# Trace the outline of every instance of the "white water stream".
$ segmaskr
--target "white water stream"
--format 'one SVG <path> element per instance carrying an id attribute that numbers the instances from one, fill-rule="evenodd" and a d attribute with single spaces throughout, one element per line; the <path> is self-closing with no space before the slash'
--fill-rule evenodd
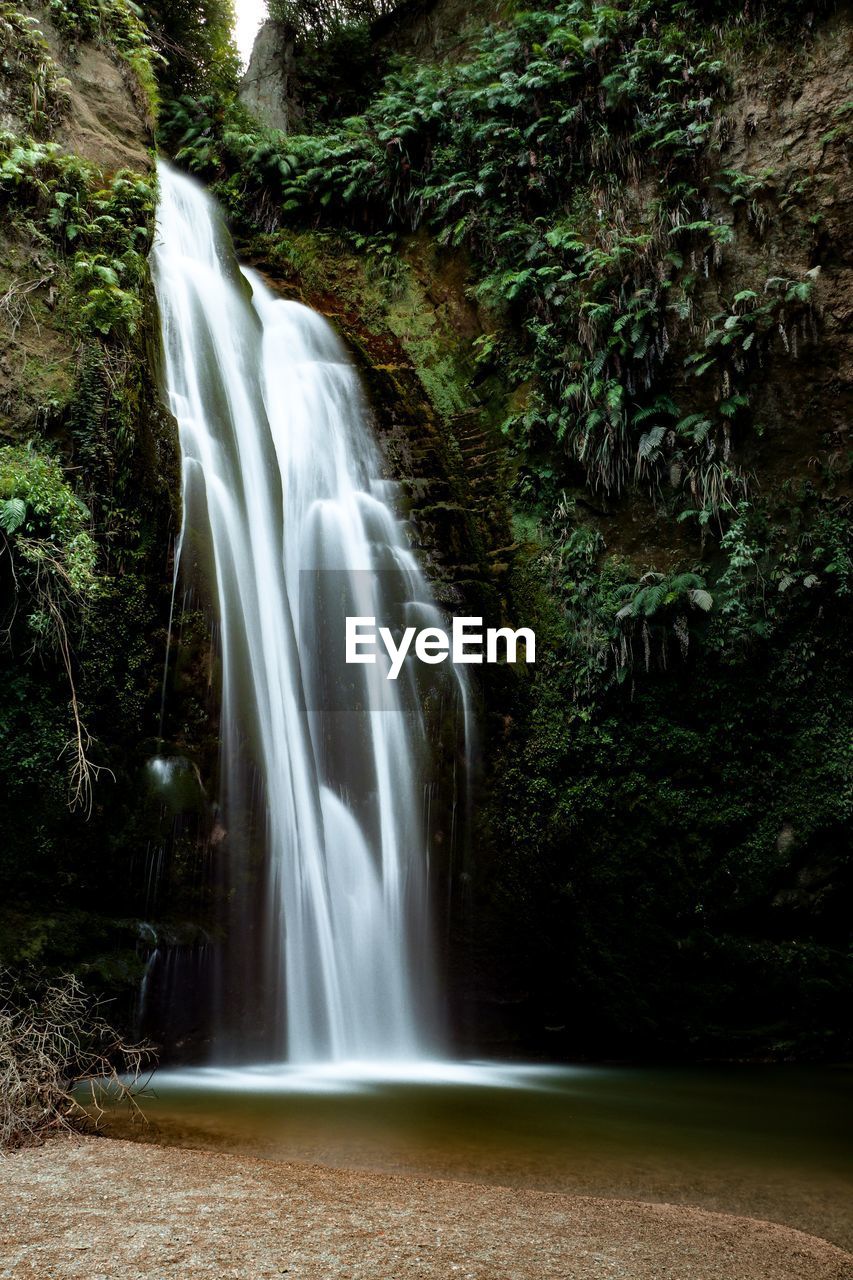
<path id="1" fill-rule="evenodd" d="M 251 857 L 237 829 L 261 798 L 257 907 L 241 906 L 234 867 L 227 892 L 237 899 L 230 921 L 253 960 L 246 970 L 261 991 L 263 1056 L 291 1062 L 416 1059 L 435 1053 L 439 1026 L 429 906 L 427 804 L 430 768 L 424 702 L 436 691 L 463 724 L 467 693 L 450 668 L 424 690 L 423 673 L 386 680 L 384 666 L 343 666 L 343 615 L 389 617 L 397 605 L 405 622 L 435 623 L 437 609 L 388 500 L 391 492 L 369 427 L 356 374 L 330 325 L 307 307 L 275 297 L 256 273 L 240 268 L 214 201 L 193 181 L 161 162 L 157 233 L 151 263 L 161 318 L 168 404 L 179 424 L 184 507 L 175 574 L 204 568 L 218 618 L 221 656 L 221 812 L 231 860 Z M 225 1006 L 218 1011 L 218 1052 L 240 1059 L 236 1021 Z M 222 1005 L 235 1002 L 233 976 L 223 983 Z"/>

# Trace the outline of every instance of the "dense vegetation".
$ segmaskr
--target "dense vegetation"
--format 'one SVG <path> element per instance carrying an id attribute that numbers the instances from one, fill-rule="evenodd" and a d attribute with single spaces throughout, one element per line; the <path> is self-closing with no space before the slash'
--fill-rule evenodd
<path id="1" fill-rule="evenodd" d="M 284 135 L 257 126 L 233 100 L 214 95 L 170 102 L 161 132 L 180 162 L 213 183 L 242 235 L 270 255 L 306 228 L 377 265 L 389 294 L 400 289 L 412 236 L 426 234 L 473 265 L 471 290 L 483 319 L 466 396 L 499 428 L 514 459 L 510 500 L 519 542 L 508 584 L 509 607 L 548 636 L 535 682 L 503 681 L 493 693 L 496 745 L 475 873 L 484 928 L 475 957 L 520 996 L 525 1035 L 572 1049 L 836 1052 L 851 980 L 843 899 L 851 874 L 843 833 L 849 808 L 848 691 L 839 678 L 850 603 L 851 569 L 844 462 L 831 421 L 817 431 L 811 468 L 771 476 L 775 439 L 803 427 L 780 416 L 765 392 L 796 360 L 823 354 L 818 293 L 826 237 L 805 176 L 740 169 L 727 160 L 734 67 L 782 55 L 785 39 L 808 40 L 813 15 L 796 6 L 747 21 L 738 7 L 644 2 L 608 6 L 577 1 L 519 12 L 471 41 L 461 61 L 398 64 L 351 118 L 315 119 L 312 132 Z M 841 105 L 822 143 L 832 164 L 849 141 L 849 106 Z M 629 525 L 639 519 L 646 533 L 644 548 L 630 547 Z"/>
<path id="2" fill-rule="evenodd" d="M 158 409 L 149 360 L 151 308 L 147 264 L 156 196 L 143 141 L 137 170 L 108 169 L 75 153 L 54 136 L 69 122 L 73 110 L 68 70 L 82 45 L 97 49 L 120 67 L 143 128 L 157 108 L 153 53 L 136 8 L 116 1 L 96 4 L 58 0 L 49 7 L 55 44 L 48 44 L 33 18 L 4 3 L 0 23 L 5 58 L 14 62 L 13 95 L 5 104 L 18 126 L 0 134 L 0 295 L 5 345 L 0 394 L 0 767 L 0 870 L 4 886 L 0 925 L 0 953 L 5 963 L 93 973 L 92 987 L 131 991 L 139 975 L 132 866 L 153 828 L 140 802 L 139 773 L 146 726 L 155 731 L 159 658 L 152 657 L 169 591 L 162 577 L 176 482 L 175 446 Z"/>
<path id="3" fill-rule="evenodd" d="M 807 51 L 831 6 L 786 5 L 783 17 L 727 4 L 571 1 L 498 15 L 447 60 L 393 59 L 370 24 L 385 5 L 286 3 L 274 13 L 293 33 L 303 98 L 295 134 L 263 128 L 238 104 L 230 6 L 222 0 L 148 6 L 151 37 L 125 5 L 55 2 L 54 17 L 66 40 L 98 39 L 127 65 L 160 113 L 160 144 L 215 189 L 247 251 L 287 267 L 322 297 L 351 268 L 365 325 L 410 307 L 396 331 L 453 435 L 453 413 L 467 405 L 508 460 L 508 484 L 493 476 L 490 503 L 512 521 L 513 544 L 499 588 L 502 607 L 541 636 L 535 679 L 503 670 L 486 690 L 486 776 L 472 869 L 475 911 L 454 921 L 453 979 L 482 1003 L 508 991 L 518 1012 L 497 1033 L 549 1052 L 841 1053 L 851 988 L 848 847 L 850 694 L 842 675 L 851 593 L 846 459 L 836 436 L 843 414 L 808 392 L 809 373 L 839 361 L 826 327 L 823 276 L 839 258 L 812 173 L 731 161 L 737 81 L 758 64 L 785 65 L 792 42 Z M 65 110 L 63 81 L 28 19 L 5 5 L 0 38 L 17 51 L 17 108 L 31 137 L 0 139 L 0 198 L 13 228 L 49 258 L 60 289 L 56 309 L 75 351 L 74 374 L 34 393 L 28 424 L 0 446 L 0 534 L 11 607 L 3 691 L 4 877 L 17 885 L 5 952 L 52 963 L 83 955 L 103 980 L 132 987 L 142 967 L 134 950 L 140 899 L 128 870 L 134 848 L 158 838 L 157 822 L 132 793 L 142 756 L 113 726 L 154 726 L 161 673 L 150 639 L 163 624 L 162 551 L 174 478 L 139 345 L 150 331 L 146 268 L 154 195 L 147 174 L 102 174 L 49 141 Z M 470 350 L 430 329 L 433 369 L 419 368 L 426 298 L 415 286 L 427 243 L 436 262 L 461 264 L 460 303 L 476 313 L 479 334 Z M 120 786 L 96 788 L 92 824 L 67 815 L 67 741 L 78 743 L 72 796 L 91 806 L 88 767 L 112 771 Z M 835 182 L 850 135 L 850 104 L 840 104 L 820 143 L 822 168 Z M 17 813 L 42 814 L 35 827 L 18 828 Z M 198 743 L 202 713 L 183 732 Z M 189 892 L 172 911 L 197 911 Z"/>
<path id="4" fill-rule="evenodd" d="M 166 94 L 212 92 L 224 95 L 233 95 L 238 71 L 238 55 L 233 41 L 234 7 L 230 0 L 157 0 L 146 6 L 146 20 L 151 41 L 159 56 L 159 80 Z"/>
<path id="5" fill-rule="evenodd" d="M 470 62 L 461 66 L 411 66 L 390 75 L 363 114 L 315 134 L 291 137 L 254 130 L 238 109 L 213 98 L 172 103 L 162 131 L 182 162 L 208 177 L 219 177 L 218 190 L 233 208 L 269 228 L 308 221 L 388 235 L 427 225 L 445 245 L 466 248 L 481 266 L 477 294 L 501 327 L 481 338 L 478 360 L 514 385 L 531 385 L 525 406 L 503 424 L 525 459 L 520 483 L 553 504 L 576 462 L 593 491 L 619 495 L 632 479 L 654 491 L 675 474 L 688 508 L 703 525 L 743 491 L 743 479 L 729 460 L 732 436 L 749 416 L 748 379 L 772 346 L 808 341 L 812 281 L 768 274 L 759 287 L 738 289 L 710 317 L 703 306 L 706 280 L 736 235 L 736 222 L 762 221 L 761 181 L 713 163 L 722 124 L 714 109 L 724 87 L 724 64 L 702 42 L 711 39 L 687 4 L 674 5 L 671 25 L 658 24 L 659 5 L 613 8 L 575 3 L 521 15 L 510 27 L 487 32 Z M 644 167 L 651 158 L 657 188 L 650 192 Z M 674 378 L 683 385 L 680 404 L 672 394 Z"/>

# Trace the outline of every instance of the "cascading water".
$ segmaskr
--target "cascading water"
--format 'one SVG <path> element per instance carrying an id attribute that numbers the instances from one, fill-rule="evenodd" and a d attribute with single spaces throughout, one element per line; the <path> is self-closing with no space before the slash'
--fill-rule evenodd
<path id="1" fill-rule="evenodd" d="M 467 693 L 452 669 L 425 686 L 422 672 L 387 681 L 383 665 L 341 666 L 343 614 L 388 618 L 396 606 L 407 623 L 434 624 L 437 609 L 390 506 L 354 371 L 329 325 L 305 306 L 276 298 L 253 271 L 240 269 L 215 204 L 196 183 L 161 163 L 157 233 L 151 261 L 162 326 L 167 400 L 179 426 L 183 471 L 183 522 L 176 554 L 176 573 L 205 564 L 221 632 L 221 809 L 231 866 L 225 897 L 233 902 L 219 978 L 216 1055 L 297 1061 L 418 1058 L 434 1050 L 437 1025 L 428 884 L 429 841 L 424 817 L 430 774 L 426 704 L 454 707 L 464 734 Z M 251 1004 L 249 989 L 256 993 L 262 1029 L 249 1037 L 234 1005 Z M 240 835 L 260 806 L 260 861 Z"/>

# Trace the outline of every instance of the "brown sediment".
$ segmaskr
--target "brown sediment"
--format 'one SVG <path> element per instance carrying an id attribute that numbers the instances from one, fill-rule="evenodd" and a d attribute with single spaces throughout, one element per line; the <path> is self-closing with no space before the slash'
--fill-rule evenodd
<path id="1" fill-rule="evenodd" d="M 68 1137 L 12 1154 L 0 1162 L 0 1276 L 44 1280 L 151 1280 L 155 1278 L 265 1280 L 286 1275 L 311 1280 L 403 1280 L 450 1280 L 685 1280 L 852 1280 L 853 1255 L 815 1237 L 778 1224 L 680 1206 L 564 1195 L 404 1176 L 347 1171 L 104 1139 Z"/>

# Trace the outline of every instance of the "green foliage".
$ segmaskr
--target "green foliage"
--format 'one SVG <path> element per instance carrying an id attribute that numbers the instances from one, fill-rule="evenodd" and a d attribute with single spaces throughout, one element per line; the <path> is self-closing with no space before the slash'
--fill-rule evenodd
<path id="1" fill-rule="evenodd" d="M 16 140 L 11 134 L 0 134 L 0 197 L 25 224 L 29 234 L 63 254 L 74 252 L 70 279 L 76 291 L 70 324 L 83 331 L 124 339 L 135 335 L 141 320 L 143 290 L 147 279 L 146 254 L 150 242 L 155 196 L 151 183 L 140 175 L 121 170 L 105 188 L 97 168 L 75 156 L 63 154 L 58 144 Z"/>
<path id="2" fill-rule="evenodd" d="M 350 28 L 365 28 L 368 24 L 399 7 L 400 0 L 270 0 L 269 9 L 270 17 L 286 26 L 297 36 L 324 40 Z"/>
<path id="3" fill-rule="evenodd" d="M 300 114 L 298 132 L 307 133 L 330 123 L 358 114 L 379 91 L 388 68 L 388 54 L 373 40 L 373 26 L 363 22 L 354 24 L 346 23 L 333 28 L 326 34 L 306 31 L 297 40 L 294 50 L 293 87 Z"/>
<path id="4" fill-rule="evenodd" d="M 291 138 L 259 127 L 233 100 L 236 72 L 228 3 L 187 0 L 150 9 L 172 96 L 161 115 L 161 138 L 180 162 L 213 184 L 236 222 L 273 252 L 295 252 L 291 226 L 355 247 L 392 300 L 400 283 L 399 238 L 421 229 L 474 265 L 473 295 L 489 332 L 476 346 L 477 377 L 519 389 L 503 427 L 517 454 L 518 527 L 540 529 L 528 561 L 512 569 L 515 602 L 528 599 L 544 657 L 537 674 L 501 706 L 500 757 L 490 787 L 478 897 L 545 1021 L 584 1026 L 584 1047 L 831 1051 L 845 982 L 841 953 L 850 931 L 836 908 L 848 871 L 840 839 L 850 784 L 836 673 L 853 573 L 843 507 L 810 491 L 792 497 L 789 517 L 757 499 L 737 457 L 753 423 L 752 383 L 775 357 L 795 356 L 814 335 L 813 280 L 787 269 L 783 259 L 733 279 L 731 245 L 745 235 L 757 258 L 772 217 L 772 179 L 720 168 L 717 150 L 727 89 L 720 32 L 731 21 L 750 40 L 735 6 L 709 5 L 567 2 L 517 15 L 486 35 L 459 66 L 400 65 L 377 86 L 377 72 L 328 79 L 329 65 L 367 66 L 363 27 L 304 42 L 302 74 L 312 88 L 305 134 Z M 55 664 L 37 672 L 0 654 L 0 795 L 4 879 L 46 916 L 25 938 L 34 955 L 77 954 L 72 924 L 50 915 L 59 899 L 114 914 L 134 910 L 127 851 L 145 846 L 149 831 L 137 807 L 140 724 L 155 735 L 160 673 L 150 643 L 158 625 L 156 574 L 167 530 L 140 507 L 138 481 L 147 388 L 133 346 L 140 336 L 154 194 L 146 180 L 122 174 L 107 185 L 87 166 L 44 143 L 5 138 L 0 145 L 0 200 L 6 213 L 62 262 L 70 290 L 60 306 L 78 342 L 75 394 L 62 422 L 98 532 L 97 560 L 81 556 L 70 626 L 90 615 L 73 661 L 82 708 L 120 785 L 97 788 L 90 839 L 73 827 L 56 761 L 66 742 L 67 685 Z M 613 556 L 577 493 L 582 480 L 607 512 L 632 487 L 686 521 L 680 562 Z M 28 575 L 53 571 L 21 557 L 21 544 L 41 538 L 72 576 L 56 513 L 38 517 L 23 487 L 0 488 L 0 535 L 28 592 Z M 72 0 L 65 35 L 111 40 L 104 7 Z M 85 919 L 88 951 L 119 946 Z M 18 812 L 37 815 L 24 833 L 15 827 Z M 80 524 L 94 558 L 91 517 Z M 845 115 L 826 145 L 844 140 Z"/>
<path id="5" fill-rule="evenodd" d="M 48 573 L 60 586 L 60 593 L 77 603 L 91 599 L 97 590 L 96 549 L 89 528 L 91 518 L 89 510 L 68 485 L 57 460 L 29 446 L 0 446 L 0 523 L 7 546 L 35 578 Z M 35 631 L 41 629 L 40 616 L 29 620 Z"/>
<path id="6" fill-rule="evenodd" d="M 5 896 L 0 913 L 0 962 L 90 973 L 94 985 L 131 1000 L 116 1011 L 126 1025 L 139 977 L 136 888 L 141 874 L 134 860 L 159 830 L 159 812 L 148 812 L 138 775 L 156 737 L 169 590 L 163 556 L 173 530 L 179 479 L 172 426 L 161 410 L 146 355 L 155 349 L 146 259 L 153 232 L 156 191 L 150 174 L 104 171 L 49 140 L 65 109 L 66 91 L 34 22 L 0 6 L 6 129 L 0 136 L 0 216 L 4 231 L 3 321 L 11 320 L 6 356 L 16 375 L 21 367 L 21 398 L 5 395 L 0 450 L 0 855 Z M 93 40 L 124 62 L 123 77 L 141 106 L 152 105 L 151 55 L 138 9 L 118 1 L 51 4 L 50 19 L 60 33 L 62 62 L 73 68 L 78 55 L 73 45 Z"/>
<path id="7" fill-rule="evenodd" d="M 635 3 L 620 7 L 566 0 L 550 9 L 520 12 L 504 27 L 490 29 L 463 65 L 404 64 L 390 74 L 360 114 L 297 137 L 261 131 L 212 98 L 173 104 L 162 134 L 179 161 L 213 182 L 236 218 L 268 231 L 288 222 L 338 226 L 379 242 L 426 225 L 443 244 L 466 249 L 480 269 L 475 295 L 494 318 L 503 338 L 476 355 L 481 368 L 527 389 L 526 403 L 503 423 L 527 479 L 517 490 L 535 502 L 554 500 L 558 488 L 581 476 L 606 501 L 638 486 L 659 497 L 668 487 L 705 531 L 718 527 L 747 489 L 748 478 L 730 455 L 751 425 L 749 386 L 756 367 L 777 353 L 796 356 L 815 331 L 810 279 L 771 278 L 737 290 L 731 304 L 708 314 L 708 281 L 721 266 L 740 219 L 755 236 L 764 233 L 763 180 L 717 165 L 719 114 L 727 92 L 724 65 L 700 5 Z M 655 197 L 647 199 L 643 185 L 654 181 Z"/>
<path id="8" fill-rule="evenodd" d="M 766 509 L 742 501 L 720 543 L 728 561 L 718 580 L 722 633 L 715 638 L 717 648 L 730 655 L 771 637 L 778 630 L 783 628 L 793 609 L 807 609 L 819 613 L 822 608 L 843 609 L 849 602 L 853 573 L 850 530 L 841 507 L 835 504 L 821 506 L 814 517 L 800 528 L 789 531 L 774 529 Z"/>
<path id="9" fill-rule="evenodd" d="M 30 447 L 4 446 L 0 448 L 0 510 L 2 514 L 2 549 L 9 553 L 9 562 L 3 566 L 5 579 L 11 578 L 11 610 L 5 621 L 5 643 L 15 646 L 17 609 L 23 604 L 30 653 L 40 650 L 46 655 L 57 656 L 67 675 L 73 731 L 60 752 L 71 756 L 69 804 L 73 807 L 92 808 L 92 783 L 102 770 L 87 757 L 91 739 L 81 720 L 74 669 L 71 636 L 76 630 L 81 610 L 87 609 L 97 595 L 99 582 L 96 572 L 96 548 L 88 528 L 91 513 L 67 485 L 58 462 Z"/>
<path id="10" fill-rule="evenodd" d="M 15 135 L 4 131 L 0 136 L 0 193 L 7 200 L 13 197 L 22 204 L 38 212 L 51 204 L 53 190 L 60 179 L 70 187 L 69 193 L 78 194 L 86 189 L 91 176 L 91 167 L 77 157 L 64 155 L 58 143 L 42 143 L 28 139 L 19 141 Z"/>
<path id="11" fill-rule="evenodd" d="M 210 105 L 197 136 L 181 131 L 179 159 L 212 181 L 242 227 L 338 227 L 366 256 L 421 228 L 475 263 L 475 295 L 489 331 L 475 348 L 478 374 L 521 389 L 503 426 L 518 455 L 514 500 L 547 516 L 530 563 L 515 570 L 516 606 L 536 589 L 537 608 L 521 615 L 536 628 L 545 657 L 534 680 L 499 710 L 507 742 L 491 781 L 486 844 L 494 859 L 479 862 L 480 902 L 490 902 L 499 951 L 513 957 L 543 1022 L 584 1026 L 579 1038 L 606 1051 L 671 1046 L 748 1052 L 827 1051 L 851 982 L 842 953 L 850 934 L 837 909 L 850 874 L 839 832 L 849 803 L 848 765 L 836 705 L 837 655 L 844 642 L 849 558 L 841 508 L 803 493 L 789 525 L 755 499 L 739 454 L 755 424 L 752 392 L 762 369 L 798 356 L 816 334 L 812 273 L 800 278 L 775 259 L 733 279 L 731 246 L 746 236 L 753 263 L 770 229 L 772 178 L 721 168 L 718 156 L 727 88 L 721 48 L 751 41 L 732 6 L 716 7 L 725 34 L 706 28 L 707 6 L 564 3 L 520 14 L 486 36 L 463 65 L 399 66 L 357 114 L 300 137 L 269 138 L 280 162 L 270 178 L 251 161 L 253 129 L 234 130 Z M 577 492 L 582 480 L 608 511 L 633 487 L 701 532 L 701 544 L 676 567 L 639 571 L 612 554 L 565 490 Z M 825 877 L 814 900 L 797 886 L 811 876 Z"/>
<path id="12" fill-rule="evenodd" d="M 266 225 L 281 199 L 284 185 L 293 173 L 296 161 L 289 151 L 285 136 L 274 130 L 260 128 L 238 103 L 230 101 L 224 104 L 216 95 L 207 95 L 200 98 L 178 97 L 169 102 L 160 124 L 160 136 L 173 152 L 178 163 L 203 176 L 222 170 L 226 157 L 231 176 L 220 192 L 232 207 L 239 207 L 247 190 L 252 190 L 256 197 L 254 212 L 260 225 Z"/>
<path id="13" fill-rule="evenodd" d="M 19 117 L 38 136 L 45 134 L 62 118 L 67 107 L 67 82 L 60 77 L 46 41 L 38 27 L 38 19 L 21 11 L 14 5 L 4 0 L 0 5 L 0 49 L 4 78 L 4 109 Z"/>
<path id="14" fill-rule="evenodd" d="M 146 21 L 154 45 L 163 60 L 158 78 L 166 91 L 166 99 L 188 93 L 198 95 L 211 92 L 230 98 L 235 93 L 240 69 L 239 57 L 234 41 L 235 12 L 233 0 L 155 0 L 145 6 Z"/>
<path id="15" fill-rule="evenodd" d="M 606 1053 L 843 1054 L 848 1051 L 844 1010 L 853 992 L 846 901 L 853 871 L 848 839 L 851 786 L 849 749 L 850 691 L 837 666 L 849 630 L 851 534 L 843 502 L 805 492 L 785 522 L 768 503 L 738 504 L 711 570 L 630 575 L 566 502 L 553 515 L 553 545 L 541 552 L 525 574 L 539 580 L 538 614 L 526 612 L 525 620 L 549 637 L 530 696 L 500 708 L 511 724 L 490 785 L 485 846 L 494 852 L 478 866 L 480 908 L 501 954 L 513 956 L 513 980 L 536 1024 L 566 1025 L 565 1050 Z M 561 632 L 551 617 L 556 597 L 568 623 Z M 689 625 L 689 648 L 675 625 L 681 617 Z"/>
<path id="16" fill-rule="evenodd" d="M 73 279 L 86 298 L 79 315 L 85 325 L 106 336 L 117 331 L 123 331 L 132 336 L 138 329 L 141 317 L 141 303 L 137 289 L 128 289 L 121 286 L 128 278 L 137 286 L 144 274 L 143 261 L 135 251 L 130 250 L 119 259 L 111 259 L 108 255 L 100 253 L 89 256 L 82 253 L 75 254 Z"/>
<path id="17" fill-rule="evenodd" d="M 158 59 L 152 47 L 148 28 L 142 11 L 133 0 L 50 0 L 47 7 L 51 19 L 63 37 L 69 42 L 96 41 L 109 46 L 131 69 L 150 115 L 155 115 L 159 96 L 156 82 L 155 65 Z"/>

